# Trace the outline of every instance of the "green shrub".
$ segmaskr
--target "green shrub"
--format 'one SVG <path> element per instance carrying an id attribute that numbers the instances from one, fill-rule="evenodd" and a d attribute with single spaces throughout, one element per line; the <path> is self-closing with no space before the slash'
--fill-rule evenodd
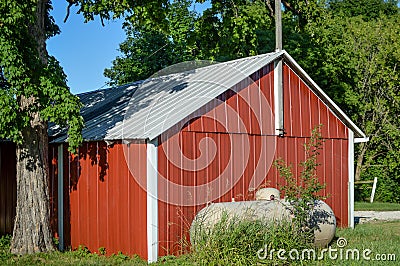
<path id="1" fill-rule="evenodd" d="M 11 235 L 0 236 L 0 262 L 8 259 L 12 256 L 10 252 L 9 252 L 11 240 Z"/>
<path id="2" fill-rule="evenodd" d="M 299 163 L 301 171 L 297 181 L 293 176 L 292 165 L 288 165 L 282 158 L 278 158 L 274 163 L 274 165 L 277 169 L 280 176 L 284 179 L 286 184 L 280 188 L 284 192 L 286 200 L 291 204 L 294 217 L 293 220 L 299 230 L 299 234 L 303 235 L 307 242 L 312 243 L 314 240 L 314 230 L 317 229 L 317 223 L 313 222 L 311 213 L 314 209 L 316 200 L 323 200 L 327 198 L 318 194 L 321 190 L 325 188 L 327 184 L 321 184 L 317 175 L 317 168 L 319 165 L 317 158 L 319 155 L 324 141 L 321 134 L 320 129 L 323 125 L 319 125 L 312 130 L 310 139 L 304 143 L 304 149 L 306 156 L 305 160 Z"/>

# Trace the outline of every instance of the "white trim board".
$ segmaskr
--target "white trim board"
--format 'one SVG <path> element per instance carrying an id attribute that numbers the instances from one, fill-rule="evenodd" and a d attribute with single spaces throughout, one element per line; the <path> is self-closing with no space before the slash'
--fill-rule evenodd
<path id="1" fill-rule="evenodd" d="M 349 226 L 350 228 L 354 228 L 354 135 L 353 131 L 349 130 L 348 133 L 348 174 L 349 178 L 348 183 L 348 205 L 349 213 L 348 217 L 349 221 Z"/>
<path id="2" fill-rule="evenodd" d="M 158 139 L 156 138 L 151 141 L 147 141 L 147 191 L 147 241 L 148 261 L 149 263 L 156 262 L 158 258 L 158 149 L 157 151 L 158 144 Z"/>

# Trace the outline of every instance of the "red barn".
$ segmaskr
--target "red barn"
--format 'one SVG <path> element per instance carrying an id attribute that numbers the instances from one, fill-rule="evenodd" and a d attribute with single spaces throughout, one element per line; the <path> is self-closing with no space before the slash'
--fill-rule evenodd
<path id="1" fill-rule="evenodd" d="M 108 254 L 120 252 L 128 254 L 137 254 L 152 261 L 165 254 L 178 254 L 183 251 L 188 240 L 188 228 L 196 213 L 208 203 L 213 202 L 252 200 L 257 189 L 264 186 L 279 187 L 283 182 L 272 165 L 273 161 L 280 157 L 293 165 L 294 178 L 298 178 L 301 170 L 297 163 L 305 159 L 303 144 L 310 138 L 312 128 L 322 124 L 323 147 L 319 159 L 318 175 L 327 188 L 321 193 L 329 196 L 327 202 L 335 212 L 339 226 L 353 226 L 354 143 L 368 140 L 365 135 L 345 114 L 311 79 L 285 51 L 281 51 L 212 65 L 196 69 L 158 77 L 124 86 L 80 94 L 80 98 L 84 104 L 82 111 L 86 124 L 83 134 L 85 140 L 76 156 L 67 152 L 65 131 L 55 127 L 50 128 L 51 143 L 49 151 L 51 184 L 51 208 L 53 219 L 53 230 L 59 236 L 61 246 L 87 246 L 93 253 L 103 246 Z M 0 204 L 1 215 L 5 212 Z"/>

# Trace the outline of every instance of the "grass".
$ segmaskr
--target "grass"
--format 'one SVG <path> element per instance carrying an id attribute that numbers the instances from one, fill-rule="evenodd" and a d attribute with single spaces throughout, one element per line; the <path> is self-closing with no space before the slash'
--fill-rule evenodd
<path id="1" fill-rule="evenodd" d="M 355 202 L 355 207 L 354 207 L 356 211 L 400 211 L 400 204 L 396 203 L 392 203 L 374 202 L 373 203 L 367 202 Z"/>
<path id="2" fill-rule="evenodd" d="M 347 240 L 347 245 L 341 249 L 345 252 L 350 249 L 358 249 L 360 253 L 360 260 L 344 260 L 346 259 L 338 260 L 324 260 L 322 264 L 315 262 L 311 264 L 315 265 L 398 265 L 400 260 L 400 221 L 392 221 L 390 222 L 374 222 L 358 225 L 353 229 L 338 229 L 336 235 L 337 238 L 343 238 Z M 389 254 L 395 254 L 396 260 L 394 261 L 379 261 L 375 259 L 375 255 L 382 256 L 386 256 Z M 370 260 L 364 260 L 362 257 L 362 252 L 367 249 L 371 249 Z M 333 248 L 338 248 L 337 244 L 333 243 Z"/>
<path id="3" fill-rule="evenodd" d="M 361 256 L 364 249 L 370 249 L 371 253 L 370 257 L 374 259 L 376 254 L 395 254 L 397 260 L 393 262 L 372 260 L 368 261 L 362 259 L 358 260 L 332 260 L 326 257 L 324 260 L 306 261 L 301 261 L 294 263 L 289 263 L 282 261 L 277 265 L 291 265 L 291 264 L 304 265 L 398 265 L 400 260 L 400 221 L 394 221 L 390 222 L 375 222 L 357 225 L 354 229 L 338 229 L 332 247 L 340 250 L 336 243 L 337 239 L 342 238 L 346 239 L 347 245 L 341 249 L 346 252 L 346 249 L 359 249 Z M 8 252 L 9 242 L 9 238 L 0 238 L 0 265 L 148 265 L 145 261 L 137 257 L 129 257 L 121 254 L 108 257 L 89 253 L 84 248 L 76 251 L 44 253 L 35 255 L 19 256 L 12 255 Z M 159 262 L 153 265 L 208 265 L 211 259 L 211 264 L 219 265 L 221 257 L 216 258 L 216 254 L 221 254 L 221 252 L 227 252 L 235 247 L 239 250 L 244 243 L 254 243 L 254 239 L 242 240 L 235 239 L 240 231 L 238 229 L 232 238 L 228 238 L 219 243 L 223 248 L 212 252 L 208 249 L 209 256 L 206 262 L 199 260 L 198 254 L 190 254 L 182 256 L 178 258 L 171 256 L 161 258 Z M 244 224 L 242 229 L 253 231 L 256 227 L 249 224 Z M 242 264 L 238 261 L 239 257 L 235 257 L 237 264 L 248 265 L 245 259 Z M 271 265 L 271 261 L 265 260 L 265 265 Z M 240 245 L 238 241 L 242 241 Z M 226 246 L 223 242 L 227 242 Z"/>
<path id="4" fill-rule="evenodd" d="M 257 265 L 260 261 L 257 254 L 261 247 L 263 250 L 267 244 L 267 250 L 284 248 L 288 250 L 295 248 L 298 249 L 310 248 L 312 245 L 305 239 L 304 234 L 300 234 L 296 226 L 292 223 L 288 221 L 282 221 L 278 223 L 266 223 L 260 220 L 242 220 L 222 215 L 221 220 L 212 227 L 206 226 L 200 222 L 200 226 L 194 225 L 199 230 L 194 230 L 193 238 L 195 239 L 195 245 L 192 252 L 191 257 L 193 261 L 201 265 Z M 274 257 L 273 263 L 281 263 L 278 259 Z"/>

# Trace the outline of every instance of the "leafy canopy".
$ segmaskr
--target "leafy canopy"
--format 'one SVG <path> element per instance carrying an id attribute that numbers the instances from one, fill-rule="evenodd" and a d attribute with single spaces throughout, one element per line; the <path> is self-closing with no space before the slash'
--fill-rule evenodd
<path id="1" fill-rule="evenodd" d="M 66 77 L 58 62 L 54 57 L 46 55 L 45 62 L 40 57 L 41 48 L 31 32 L 35 30 L 33 26 L 37 23 L 35 14 L 36 8 L 36 1 L 1 1 L 0 8 L 0 70 L 1 74 L 0 103 L 0 138 L 12 140 L 16 143 L 23 142 L 21 133 L 22 129 L 31 126 L 32 114 L 39 112 L 41 119 L 59 124 L 63 126 L 69 124 L 69 141 L 72 149 L 76 148 L 81 140 L 80 132 L 83 125 L 83 121 L 80 115 L 80 103 L 77 97 L 71 94 L 66 84 Z M 60 33 L 58 28 L 54 23 L 53 19 L 48 12 L 45 17 L 45 39 Z M 21 98 L 29 98 L 34 99 L 35 105 L 21 106 Z M 48 3 L 47 13 L 51 8 L 50 3 Z"/>

